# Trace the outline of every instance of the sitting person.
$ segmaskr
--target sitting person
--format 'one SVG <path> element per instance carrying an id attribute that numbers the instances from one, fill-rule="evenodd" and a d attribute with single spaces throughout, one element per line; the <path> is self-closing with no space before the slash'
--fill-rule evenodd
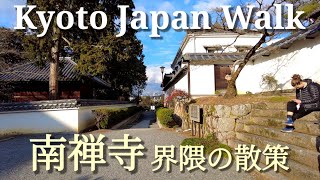
<path id="1" fill-rule="evenodd" d="M 314 111 L 320 111 L 320 104 L 319 85 L 316 83 L 312 82 L 312 80 L 308 79 L 302 80 L 300 75 L 296 74 L 292 77 L 291 85 L 296 89 L 296 99 L 294 99 L 287 104 L 287 116 L 286 127 L 281 131 L 284 132 L 292 132 L 294 129 L 294 121 L 307 115 Z"/>

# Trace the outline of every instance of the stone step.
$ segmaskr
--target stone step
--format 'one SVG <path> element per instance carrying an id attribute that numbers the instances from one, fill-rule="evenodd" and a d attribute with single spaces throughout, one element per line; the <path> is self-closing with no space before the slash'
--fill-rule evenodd
<path id="1" fill-rule="evenodd" d="M 287 114 L 286 110 L 280 110 L 264 109 L 266 110 L 258 109 L 253 109 L 251 115 L 251 117 L 265 117 L 277 119 L 283 119 L 285 120 L 287 116 Z M 310 121 L 314 122 L 315 121 L 319 121 L 320 119 L 320 112 L 312 112 L 314 113 L 310 113 L 310 114 L 299 119 L 297 120 L 304 121 Z"/>
<path id="2" fill-rule="evenodd" d="M 280 130 L 285 127 L 285 120 L 283 119 L 279 119 L 264 117 L 252 117 L 249 119 L 239 120 L 238 122 L 248 125 L 257 125 L 275 128 Z M 320 132 L 319 125 L 315 123 L 319 122 L 317 121 L 306 121 L 296 120 L 294 124 L 295 128 L 295 132 L 298 132 L 313 135 L 320 135 Z"/>
<path id="3" fill-rule="evenodd" d="M 288 146 L 290 149 L 288 158 L 305 165 L 315 170 L 318 170 L 319 168 L 318 156 L 320 156 L 320 153 L 303 148 L 283 142 L 278 141 L 276 140 L 272 140 L 261 136 L 245 133 L 236 133 L 236 137 L 238 140 L 264 148 L 267 144 L 275 146 L 279 144 L 282 146 Z"/>
<path id="4" fill-rule="evenodd" d="M 313 112 L 309 114 L 310 115 L 305 116 L 302 118 L 301 118 L 297 120 L 304 121 L 319 121 L 320 119 L 320 112 Z"/>
<path id="5" fill-rule="evenodd" d="M 320 143 L 319 136 L 304 134 L 296 132 L 288 133 L 284 133 L 277 129 L 266 127 L 254 125 L 245 125 L 244 123 L 243 129 L 237 129 L 237 130 L 251 134 L 253 134 L 276 140 L 290 144 L 305 148 L 310 150 L 317 151 L 317 149 L 316 142 Z"/>
<path id="6" fill-rule="evenodd" d="M 269 109 L 274 110 L 286 110 L 287 104 L 288 103 L 268 103 L 263 102 L 259 103 L 256 103 L 252 105 L 252 109 L 256 109 L 265 110 Z"/>
<path id="7" fill-rule="evenodd" d="M 289 180 L 289 178 L 281 173 L 273 171 L 269 171 L 261 172 L 257 170 L 255 170 L 252 172 L 254 176 L 256 179 L 271 180 Z M 233 152 L 232 153 L 234 157 L 237 156 L 233 153 L 235 152 L 235 148 L 240 144 L 242 145 L 245 144 L 249 146 L 250 146 L 250 143 L 245 142 L 240 140 L 234 140 L 231 146 L 229 147 L 233 148 Z M 265 167 L 265 164 L 260 160 L 258 164 L 260 168 Z"/>
<path id="8" fill-rule="evenodd" d="M 260 175 L 262 179 L 273 179 L 271 180 L 278 179 L 282 179 L 280 180 L 287 179 L 302 179 L 313 180 L 317 180 L 320 178 L 320 174 L 319 170 L 316 170 L 309 167 L 293 160 L 292 161 L 289 156 L 287 165 L 290 169 L 288 171 L 282 170 L 284 169 L 279 168 L 278 172 L 275 172 L 273 169 L 269 169 L 269 171 L 258 172 L 256 169 L 256 174 Z M 262 155 L 259 162 L 259 167 L 264 168 L 266 163 L 266 158 Z M 241 144 L 245 144 L 249 146 L 251 144 L 240 140 L 235 140 L 233 145 Z M 265 147 L 261 147 L 257 146 L 262 152 Z"/>
<path id="9" fill-rule="evenodd" d="M 251 115 L 251 117 L 267 117 L 280 119 L 284 119 L 287 115 L 287 114 L 286 110 L 280 110 L 264 109 L 266 110 L 258 109 L 253 109 Z"/>
<path id="10" fill-rule="evenodd" d="M 259 172 L 258 170 L 248 172 L 256 178 L 256 179 L 271 180 L 289 180 L 289 178 L 278 172 L 272 171 Z M 235 153 L 235 149 L 238 145 L 239 144 L 243 145 L 244 144 L 250 146 L 250 144 L 246 142 L 244 142 L 240 140 L 233 140 L 233 141 L 230 146 L 233 150 L 232 154 L 234 158 L 235 157 L 237 156 L 233 153 Z M 266 167 L 264 166 L 266 165 L 261 162 L 258 163 L 259 167 Z M 235 163 L 236 163 L 235 159 L 234 162 Z"/>

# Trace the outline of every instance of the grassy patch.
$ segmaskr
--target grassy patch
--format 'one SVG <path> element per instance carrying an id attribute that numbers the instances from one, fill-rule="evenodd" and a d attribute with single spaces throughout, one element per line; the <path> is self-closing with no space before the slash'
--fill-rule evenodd
<path id="1" fill-rule="evenodd" d="M 268 98 L 269 102 L 276 103 L 287 102 L 293 99 L 291 98 L 293 97 L 283 96 L 276 96 Z"/>
<path id="2" fill-rule="evenodd" d="M 279 96 L 259 95 L 249 95 L 251 96 L 245 95 L 240 95 L 236 97 L 228 99 L 223 97 L 205 97 L 196 99 L 196 101 L 195 103 L 199 105 L 230 105 L 243 104 L 262 103 L 274 103 L 287 102 L 295 98 L 293 97 L 295 96 Z"/>
<path id="3" fill-rule="evenodd" d="M 187 146 L 185 145 L 195 146 L 199 146 L 203 145 L 204 147 L 205 154 L 209 154 L 214 150 L 219 148 L 223 148 L 227 150 L 231 153 L 232 151 L 232 149 L 228 146 L 224 144 L 221 144 L 216 137 L 217 136 L 211 135 L 210 135 L 205 138 L 188 138 L 183 140 L 181 144 L 181 146 Z M 222 154 L 224 155 L 222 156 L 227 157 L 227 154 L 225 153 Z"/>

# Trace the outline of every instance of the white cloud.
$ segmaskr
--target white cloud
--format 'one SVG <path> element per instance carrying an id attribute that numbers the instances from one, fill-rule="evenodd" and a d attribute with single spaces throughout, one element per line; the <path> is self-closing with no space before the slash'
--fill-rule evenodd
<path id="1" fill-rule="evenodd" d="M 152 95 L 155 93 L 161 94 L 161 88 L 160 86 L 162 82 L 161 72 L 160 67 L 163 66 L 165 67 L 164 75 L 166 73 L 171 73 L 172 71 L 171 66 L 170 68 L 171 62 L 164 62 L 166 63 L 155 65 L 147 66 L 147 68 L 146 73 L 148 78 L 147 83 L 147 85 L 144 92 L 143 91 L 143 95 Z"/>
<path id="2" fill-rule="evenodd" d="M 201 1 L 197 1 L 197 2 L 193 7 L 195 10 L 200 11 L 206 11 L 211 10 L 217 7 L 219 7 L 225 5 L 231 5 L 229 4 L 233 1 L 231 0 L 199 0 Z"/>
<path id="3" fill-rule="evenodd" d="M 165 72 L 163 73 L 170 73 L 172 70 L 170 66 L 171 64 L 171 62 L 166 62 L 166 63 L 159 65 L 157 65 L 147 66 L 146 74 L 147 74 L 148 79 L 147 83 L 156 83 L 160 85 L 162 81 L 161 72 L 160 67 L 163 66 L 165 67 Z"/>
<path id="4" fill-rule="evenodd" d="M 159 5 L 158 11 L 172 12 L 176 9 L 175 8 L 170 2 L 167 1 L 163 2 L 163 3 Z"/>
<path id="5" fill-rule="evenodd" d="M 146 87 L 145 88 L 145 89 L 142 94 L 144 96 L 160 95 L 162 94 L 162 90 L 160 86 L 160 84 L 154 83 L 148 83 Z"/>
<path id="6" fill-rule="evenodd" d="M 184 0 L 184 2 L 186 5 L 190 3 L 190 0 Z"/>

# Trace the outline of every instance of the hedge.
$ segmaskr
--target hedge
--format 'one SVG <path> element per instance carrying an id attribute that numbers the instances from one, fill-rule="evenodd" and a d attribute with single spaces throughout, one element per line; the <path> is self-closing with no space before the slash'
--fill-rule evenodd
<path id="1" fill-rule="evenodd" d="M 139 107 L 133 106 L 135 107 L 123 108 L 104 109 L 101 109 L 94 111 L 96 121 L 96 125 L 98 129 L 105 129 L 110 128 L 123 120 L 124 120 L 132 116 L 136 113 L 140 111 L 141 111 L 141 107 Z"/>
<path id="2" fill-rule="evenodd" d="M 156 113 L 158 119 L 161 124 L 167 127 L 171 127 L 175 125 L 175 120 L 174 122 L 173 115 L 174 111 L 172 109 L 164 108 L 159 108 Z"/>

